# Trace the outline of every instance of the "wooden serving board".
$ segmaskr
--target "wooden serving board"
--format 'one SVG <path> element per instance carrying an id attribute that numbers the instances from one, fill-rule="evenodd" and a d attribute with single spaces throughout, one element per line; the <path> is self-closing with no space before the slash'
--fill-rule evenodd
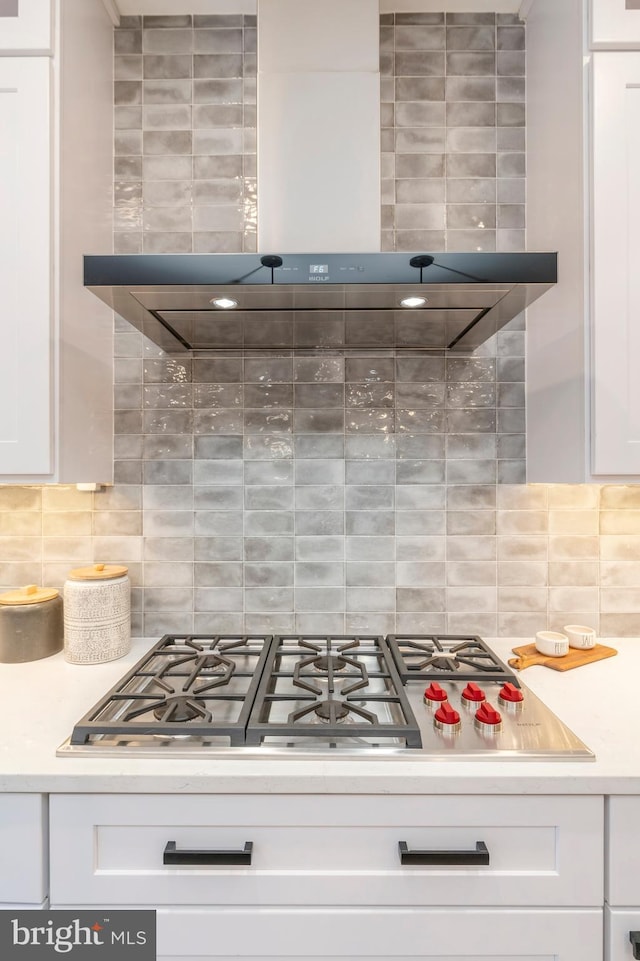
<path id="1" fill-rule="evenodd" d="M 553 657 L 539 653 L 533 643 L 525 646 L 512 649 L 518 657 L 508 660 L 508 665 L 519 671 L 534 665 L 546 666 L 557 671 L 565 671 L 612 656 L 618 653 L 615 649 L 598 644 L 587 650 L 571 648 L 566 655 L 559 657 Z"/>

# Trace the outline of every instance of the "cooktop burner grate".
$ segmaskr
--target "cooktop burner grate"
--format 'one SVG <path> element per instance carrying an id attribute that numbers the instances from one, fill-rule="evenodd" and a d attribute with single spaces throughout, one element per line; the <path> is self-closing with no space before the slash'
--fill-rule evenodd
<path id="1" fill-rule="evenodd" d="M 214 730 L 217 736 L 228 737 L 232 745 L 243 745 L 247 721 L 271 642 L 271 635 L 166 635 L 75 725 L 71 738 L 71 744 L 83 744 L 103 735 L 151 736 L 161 738 L 211 735 Z"/>
<path id="2" fill-rule="evenodd" d="M 438 680 L 475 681 L 479 679 L 505 682 L 509 681 L 519 688 L 519 682 L 514 674 L 477 635 L 388 635 L 387 639 L 403 683 L 412 680 Z"/>
<path id="3" fill-rule="evenodd" d="M 382 636 L 303 635 L 282 635 L 274 638 L 247 728 L 246 743 L 254 746 L 275 739 L 310 737 L 320 738 L 332 747 L 354 742 L 381 744 L 393 738 L 410 747 L 421 748 L 420 730 L 385 640 Z"/>

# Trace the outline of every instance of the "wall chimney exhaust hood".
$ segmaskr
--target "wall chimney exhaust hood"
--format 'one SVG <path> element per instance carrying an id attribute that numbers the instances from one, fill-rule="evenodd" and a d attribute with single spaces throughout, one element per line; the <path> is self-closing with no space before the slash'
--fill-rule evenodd
<path id="1" fill-rule="evenodd" d="M 498 330 L 557 281 L 555 253 L 380 253 L 381 223 L 380 57 L 380 0 L 323 0 L 320 12 L 317 0 L 257 0 L 258 48 L 257 95 L 257 247 L 261 254 L 174 254 L 91 256 L 85 258 L 85 286 L 167 351 L 254 348 L 410 348 L 472 350 Z"/>
<path id="2" fill-rule="evenodd" d="M 99 298 L 168 352 L 252 348 L 332 349 L 375 348 L 472 350 L 487 339 L 557 282 L 556 253 L 375 253 L 255 255 L 248 254 L 177 254 L 85 256 L 84 283 Z"/>

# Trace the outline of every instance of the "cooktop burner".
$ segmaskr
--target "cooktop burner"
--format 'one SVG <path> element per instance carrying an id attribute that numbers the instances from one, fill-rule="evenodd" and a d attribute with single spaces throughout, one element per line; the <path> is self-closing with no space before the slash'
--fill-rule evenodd
<path id="1" fill-rule="evenodd" d="M 261 635 L 164 635 L 75 726 L 70 739 L 56 752 L 61 756 L 77 753 L 147 756 L 201 757 L 262 756 L 270 752 L 282 756 L 360 755 L 429 759 L 514 758 L 590 758 L 594 755 L 514 674 L 476 635 Z"/>

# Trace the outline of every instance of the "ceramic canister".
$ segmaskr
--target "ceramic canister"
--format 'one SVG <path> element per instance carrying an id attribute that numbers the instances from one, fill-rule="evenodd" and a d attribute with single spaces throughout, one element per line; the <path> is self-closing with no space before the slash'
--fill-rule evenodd
<path id="1" fill-rule="evenodd" d="M 29 585 L 19 589 L 9 591 L 0 595 L 0 663 L 22 663 L 47 657 L 63 649 L 63 601 L 58 591 L 51 588 L 40 588 L 35 585 Z"/>
<path id="2" fill-rule="evenodd" d="M 67 661 L 78 664 L 96 664 L 116 659 L 127 653 L 131 646 L 130 609 L 130 585 L 127 568 L 123 566 L 96 564 L 89 567 L 75 569 L 70 572 L 64 586 L 64 653 Z"/>

